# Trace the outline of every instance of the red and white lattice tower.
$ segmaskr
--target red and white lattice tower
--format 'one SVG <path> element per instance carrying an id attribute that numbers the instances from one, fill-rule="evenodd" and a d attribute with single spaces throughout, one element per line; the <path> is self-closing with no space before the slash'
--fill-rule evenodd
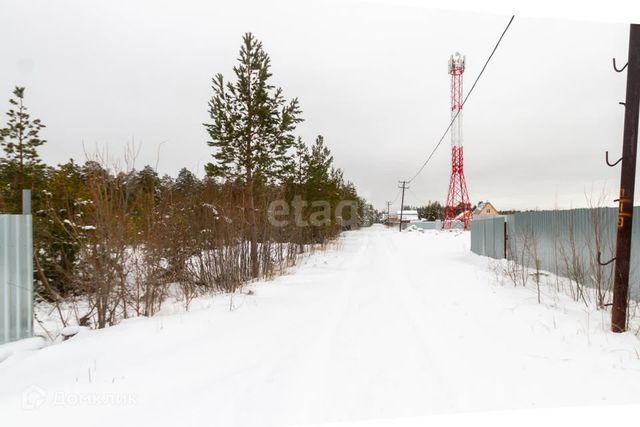
<path id="1" fill-rule="evenodd" d="M 451 116 L 453 120 L 457 113 L 457 118 L 454 122 L 451 128 L 451 139 L 452 169 L 448 194 L 444 214 L 445 218 L 442 228 L 447 229 L 453 228 L 455 222 L 459 220 L 463 223 L 465 229 L 467 230 L 471 216 L 469 198 L 464 174 L 463 151 L 462 115 L 463 89 L 463 75 L 465 68 L 465 58 L 457 52 L 449 58 L 448 72 L 451 77 Z"/>

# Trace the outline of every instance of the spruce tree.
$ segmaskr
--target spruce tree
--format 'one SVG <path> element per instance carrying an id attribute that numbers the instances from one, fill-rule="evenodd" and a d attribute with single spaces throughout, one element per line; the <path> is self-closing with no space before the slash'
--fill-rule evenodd
<path id="1" fill-rule="evenodd" d="M 9 119 L 5 128 L 0 129 L 0 141 L 5 155 L 0 161 L 0 176 L 4 184 L 2 189 L 6 205 L 12 210 L 18 210 L 21 204 L 21 189 L 32 189 L 42 181 L 45 166 L 41 161 L 36 149 L 47 142 L 39 136 L 40 130 L 45 127 L 39 119 L 31 119 L 24 104 L 25 87 L 15 87 L 13 93 L 14 97 L 9 100 L 11 106 L 7 114 Z"/>
<path id="2" fill-rule="evenodd" d="M 226 82 L 220 73 L 213 78 L 213 96 L 209 104 L 209 112 L 213 122 L 205 125 L 210 137 L 208 144 L 215 149 L 212 162 L 205 166 L 207 175 L 241 184 L 248 204 L 245 208 L 248 214 L 251 266 L 251 277 L 257 277 L 259 273 L 257 250 L 257 225 L 255 209 L 256 191 L 258 183 L 280 182 L 293 171 L 294 165 L 290 152 L 296 143 L 293 132 L 297 124 L 302 121 L 297 98 L 286 101 L 280 88 L 275 88 L 270 82 L 270 59 L 259 41 L 250 33 L 245 33 L 237 64 L 233 69 L 235 76 L 235 82 Z"/>
<path id="3" fill-rule="evenodd" d="M 42 284 L 43 274 L 49 284 L 59 295 L 65 295 L 77 291 L 71 285 L 70 280 L 79 261 L 78 256 L 80 249 L 80 242 L 84 237 L 85 232 L 81 226 L 92 224 L 92 207 L 90 203 L 91 198 L 82 167 L 70 159 L 67 163 L 59 165 L 51 170 L 48 177 L 40 214 L 35 216 L 37 223 L 35 245 L 39 261 L 37 265 L 42 271 L 36 272 L 36 276 Z"/>

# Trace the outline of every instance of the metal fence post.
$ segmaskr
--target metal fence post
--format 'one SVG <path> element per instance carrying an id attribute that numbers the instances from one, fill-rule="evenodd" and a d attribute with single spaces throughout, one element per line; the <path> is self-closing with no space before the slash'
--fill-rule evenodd
<path id="1" fill-rule="evenodd" d="M 25 215 L 30 215 L 31 213 L 31 190 L 29 189 L 23 189 L 22 192 L 22 214 Z"/>

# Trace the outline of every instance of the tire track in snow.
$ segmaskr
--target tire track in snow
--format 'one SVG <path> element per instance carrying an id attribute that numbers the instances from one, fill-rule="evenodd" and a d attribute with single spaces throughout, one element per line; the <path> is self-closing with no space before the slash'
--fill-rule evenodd
<path id="1" fill-rule="evenodd" d="M 256 400 L 248 400 L 245 406 L 238 408 L 237 423 L 243 425 L 272 425 L 293 424 L 307 421 L 311 413 L 318 412 L 318 407 L 327 407 L 322 404 L 326 389 L 323 371 L 328 369 L 326 353 L 331 341 L 347 313 L 353 294 L 354 276 L 357 272 L 362 259 L 370 244 L 370 240 L 367 234 L 353 233 L 344 238 L 357 241 L 348 243 L 359 247 L 353 255 L 341 258 L 340 266 L 348 265 L 347 271 L 341 279 L 334 277 L 336 283 L 325 292 L 337 291 L 330 307 L 325 313 L 309 312 L 306 316 L 322 316 L 323 320 L 315 330 L 306 330 L 304 336 L 292 336 L 290 341 L 285 343 L 286 348 L 269 358 L 268 368 L 263 370 L 254 381 L 246 385 L 242 395 L 252 395 L 259 397 L 265 389 L 264 385 L 277 381 L 281 383 L 286 393 L 277 403 L 282 406 L 280 413 L 285 420 L 266 420 L 260 417 L 261 412 L 267 413 L 272 411 L 256 411 Z M 305 324 L 314 324 L 312 321 Z M 327 279 L 323 277 L 323 283 Z"/>
<path id="2" fill-rule="evenodd" d="M 434 396 L 436 404 L 433 412 L 449 412 L 457 407 L 457 393 L 448 381 L 443 367 L 449 365 L 437 355 L 437 348 L 439 344 L 435 339 L 438 335 L 430 333 L 424 328 L 425 312 L 428 316 L 429 306 L 417 304 L 415 297 L 408 298 L 409 293 L 413 295 L 411 291 L 412 279 L 408 278 L 404 271 L 405 264 L 413 261 L 400 252 L 395 242 L 392 235 L 376 234 L 376 238 L 382 240 L 384 235 L 386 241 L 376 246 L 382 249 L 390 264 L 396 266 L 392 273 L 387 269 L 380 269 L 388 278 L 387 287 L 389 298 L 397 307 L 395 313 L 401 313 L 406 320 L 405 324 L 410 327 L 415 336 L 415 341 L 427 362 L 425 367 L 435 383 L 437 384 L 439 392 Z M 422 318 L 422 322 L 417 320 Z M 428 345 L 429 341 L 433 344 Z"/>

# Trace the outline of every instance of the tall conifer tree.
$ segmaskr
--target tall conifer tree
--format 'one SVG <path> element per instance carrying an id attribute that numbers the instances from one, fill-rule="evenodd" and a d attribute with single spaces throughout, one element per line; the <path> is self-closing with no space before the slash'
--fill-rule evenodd
<path id="1" fill-rule="evenodd" d="M 45 169 L 45 165 L 41 161 L 36 149 L 47 142 L 39 137 L 40 129 L 45 127 L 39 119 L 31 119 L 24 104 L 25 87 L 15 87 L 13 93 L 14 97 L 9 100 L 11 106 L 7 114 L 9 119 L 5 128 L 0 129 L 0 140 L 5 156 L 0 161 L 0 176 L 4 184 L 2 190 L 7 205 L 13 210 L 19 209 L 22 189 L 32 189 L 39 180 Z"/>
<path id="2" fill-rule="evenodd" d="M 296 98 L 286 101 L 280 88 L 275 88 L 270 82 L 270 59 L 259 41 L 250 33 L 245 33 L 237 64 L 233 69 L 235 76 L 235 82 L 226 82 L 220 73 L 213 78 L 213 96 L 209 104 L 209 111 L 213 122 L 205 125 L 210 137 L 209 145 L 215 149 L 212 162 L 206 165 L 206 173 L 210 176 L 219 177 L 242 185 L 247 203 L 246 210 L 248 214 L 251 266 L 251 273 L 254 278 L 259 274 L 257 247 L 257 225 L 255 208 L 256 188 L 259 183 L 280 182 L 284 177 L 293 172 L 294 164 L 291 155 L 291 150 L 295 144 L 293 132 L 297 123 L 301 122 L 299 105 Z"/>

